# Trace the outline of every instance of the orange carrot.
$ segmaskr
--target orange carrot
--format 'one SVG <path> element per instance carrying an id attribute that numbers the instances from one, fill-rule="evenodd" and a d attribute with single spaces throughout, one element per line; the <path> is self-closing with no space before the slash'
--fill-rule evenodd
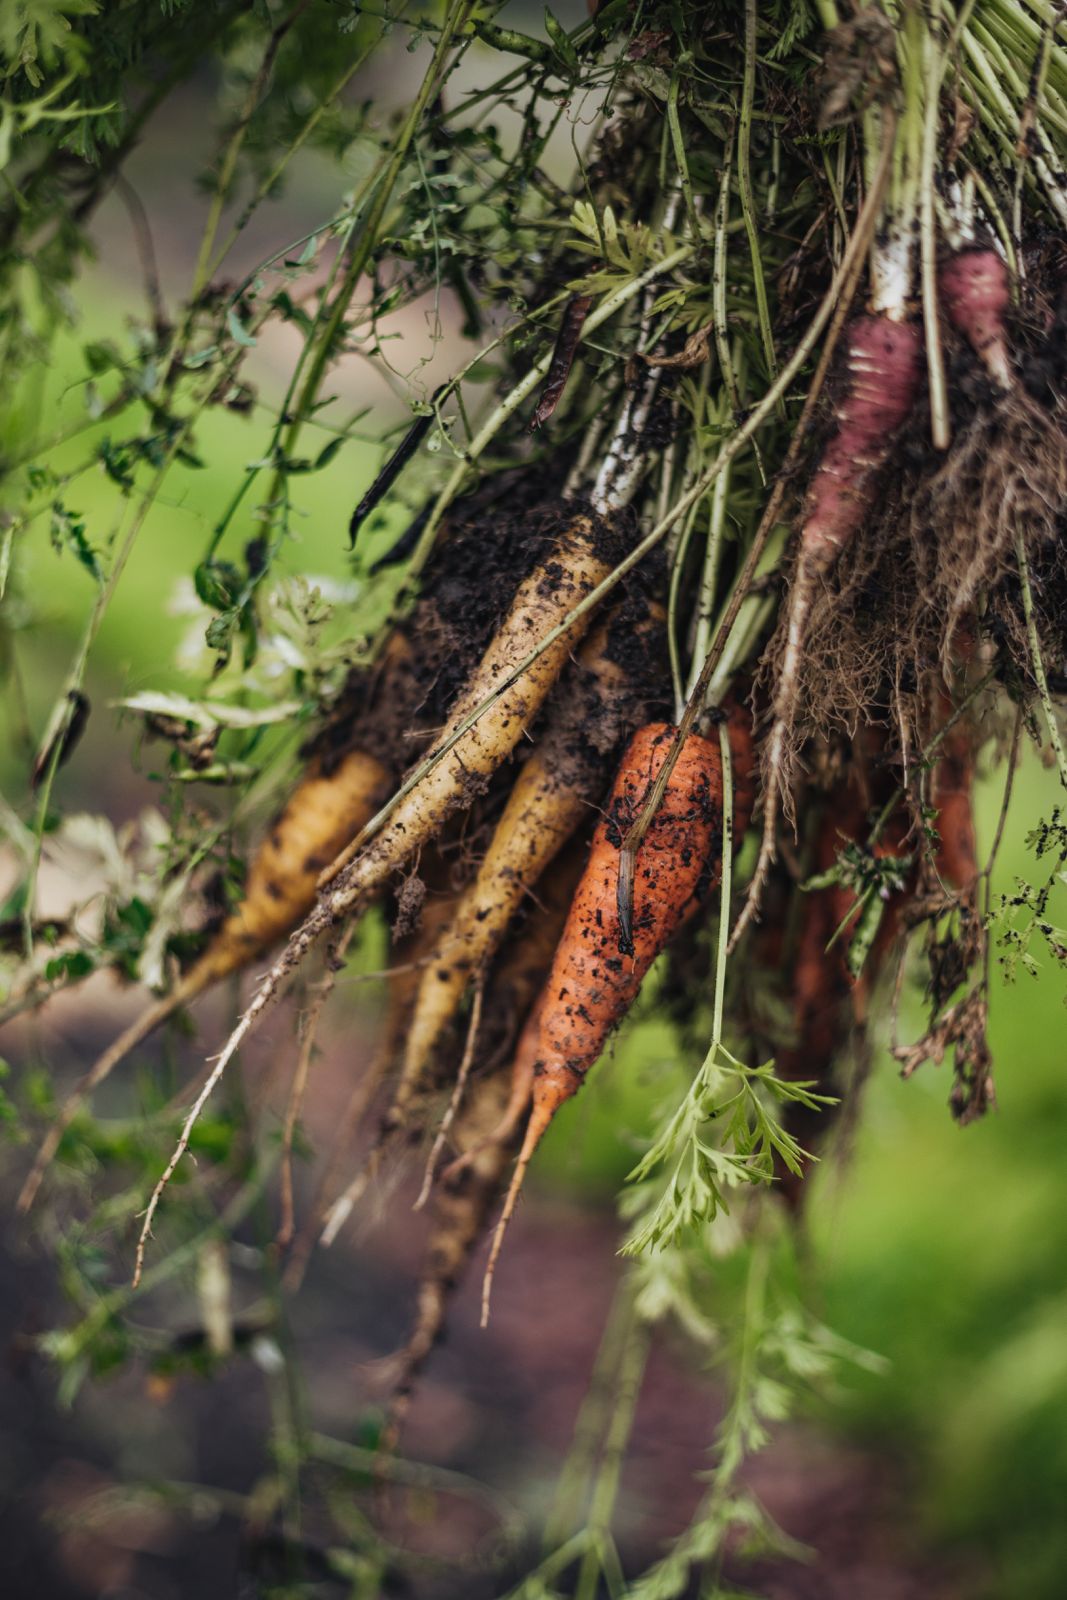
<path id="1" fill-rule="evenodd" d="M 507 1034 L 511 1049 L 508 1096 L 501 1117 L 483 1142 L 507 1149 L 517 1137 L 531 1099 L 539 1041 L 539 1021 L 541 993 L 567 919 L 574 893 L 585 869 L 589 843 L 587 831 L 571 841 L 535 885 L 535 905 L 512 938 L 507 953 L 492 970 L 491 991 L 497 1013 L 508 1017 L 513 1023 Z M 481 1142 L 465 1150 L 442 1171 L 442 1182 L 455 1183 L 482 1146 Z M 516 1044 L 514 1027 L 522 1027 Z"/>
<path id="2" fill-rule="evenodd" d="M 622 843 L 668 755 L 677 730 L 669 724 L 654 723 L 635 734 L 623 758 L 605 813 L 595 832 L 586 869 L 576 891 L 538 1011 L 531 1115 L 490 1256 L 482 1307 L 485 1322 L 493 1270 L 532 1155 L 560 1106 L 577 1092 L 613 1030 L 632 1004 L 645 974 L 704 891 L 719 879 L 722 844 L 722 770 L 719 744 L 695 735 L 684 742 L 660 804 L 638 850 L 634 875 L 631 955 L 622 954 L 626 936 L 619 919 L 618 890 Z M 519 1059 L 532 1052 L 532 1040 L 525 1037 Z"/>
<path id="3" fill-rule="evenodd" d="M 637 609 L 632 603 L 596 626 L 560 684 L 537 744 L 523 763 L 475 878 L 460 900 L 453 920 L 423 974 L 411 1014 L 404 1051 L 404 1062 L 393 1111 L 399 1121 L 428 1073 L 443 1036 L 452 1023 L 473 977 L 486 969 L 514 917 L 543 871 L 593 810 L 628 734 L 646 718 L 653 647 L 661 633 L 662 613 L 655 607 Z"/>

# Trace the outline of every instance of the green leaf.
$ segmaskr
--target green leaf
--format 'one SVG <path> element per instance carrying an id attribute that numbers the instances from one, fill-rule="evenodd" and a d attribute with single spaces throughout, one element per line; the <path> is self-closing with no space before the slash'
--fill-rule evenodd
<path id="1" fill-rule="evenodd" d="M 245 328 L 237 314 L 236 308 L 232 307 L 228 310 L 226 321 L 228 330 L 236 342 L 244 348 L 253 348 L 256 344 L 256 338 Z"/>
<path id="2" fill-rule="evenodd" d="M 240 610 L 229 610 L 215 617 L 206 629 L 205 638 L 209 648 L 228 654 L 233 636 L 240 624 Z"/>
<path id="3" fill-rule="evenodd" d="M 226 611 L 234 606 L 242 588 L 241 575 L 233 564 L 225 561 L 210 560 L 199 564 L 194 573 L 194 584 L 197 596 L 205 604 L 219 611 Z"/>
<path id="4" fill-rule="evenodd" d="M 566 31 L 550 10 L 545 8 L 545 29 L 557 55 L 572 74 L 580 74 L 581 64 L 576 51 Z"/>
<path id="5" fill-rule="evenodd" d="M 874 890 L 862 904 L 862 909 L 849 943 L 846 955 L 846 962 L 849 973 L 853 980 L 858 980 L 862 972 L 881 925 L 885 910 L 885 900 Z"/>
<path id="6" fill-rule="evenodd" d="M 181 695 L 152 691 L 143 691 L 138 694 L 112 703 L 125 709 L 149 715 L 164 716 L 186 721 L 206 730 L 221 726 L 232 729 L 249 729 L 283 722 L 299 714 L 302 709 L 301 701 L 280 701 L 258 708 L 212 701 L 198 702 Z M 237 623 L 233 613 L 226 613 L 211 624 L 222 622 L 228 626 L 227 641 L 231 636 Z"/>
<path id="7" fill-rule="evenodd" d="M 121 352 L 111 339 L 87 343 L 82 349 L 88 370 L 96 376 L 110 369 L 121 368 L 122 364 Z"/>
<path id="8" fill-rule="evenodd" d="M 341 450 L 345 442 L 344 437 L 339 435 L 326 444 L 315 459 L 313 470 L 320 470 L 329 465 Z"/>
<path id="9" fill-rule="evenodd" d="M 95 964 L 86 951 L 67 951 L 49 961 L 45 968 L 45 977 L 47 981 L 54 982 L 60 979 L 74 981 L 91 973 Z"/>
<path id="10" fill-rule="evenodd" d="M 128 445 L 115 445 L 108 439 L 103 439 L 98 446 L 98 456 L 108 477 L 125 492 L 133 488 L 135 481 L 133 467 L 133 455 Z"/>
<path id="11" fill-rule="evenodd" d="M 84 521 L 80 513 L 70 510 L 57 500 L 51 508 L 50 536 L 54 548 L 60 553 L 65 547 L 72 552 L 76 559 L 98 584 L 103 581 L 103 573 L 98 553 L 88 540 Z"/>

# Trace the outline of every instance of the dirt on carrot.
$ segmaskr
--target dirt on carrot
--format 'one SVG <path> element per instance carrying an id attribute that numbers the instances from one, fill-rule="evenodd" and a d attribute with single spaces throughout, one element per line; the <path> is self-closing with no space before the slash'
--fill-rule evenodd
<path id="1" fill-rule="evenodd" d="M 453 1021 L 468 985 L 486 966 L 520 906 L 557 852 L 592 813 L 623 739 L 646 718 L 664 653 L 663 613 L 635 595 L 592 632 L 550 700 L 538 740 L 519 770 L 474 879 L 424 974 L 414 1004 L 401 1079 L 392 1114 L 403 1121 L 405 1105 L 430 1067 L 440 1039 Z"/>
<path id="2" fill-rule="evenodd" d="M 589 859 L 577 888 L 538 1008 L 531 1110 L 520 1154 L 491 1252 L 483 1300 L 483 1321 L 487 1316 L 493 1270 L 532 1155 L 560 1106 L 576 1093 L 634 999 L 645 974 L 686 916 L 719 877 L 723 839 L 721 756 L 719 742 L 692 735 L 683 743 L 660 805 L 636 854 L 631 928 L 627 934 L 619 922 L 618 891 L 622 845 L 672 747 L 677 729 L 661 722 L 641 728 L 629 744 L 592 843 Z M 742 797 L 750 792 L 743 778 L 738 787 Z M 747 733 L 747 719 L 739 715 L 738 724 Z M 532 1055 L 533 1040 L 522 1041 Z"/>

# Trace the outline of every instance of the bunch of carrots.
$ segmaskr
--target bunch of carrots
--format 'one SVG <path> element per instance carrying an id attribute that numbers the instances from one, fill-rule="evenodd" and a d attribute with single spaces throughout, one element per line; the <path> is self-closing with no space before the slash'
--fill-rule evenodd
<path id="1" fill-rule="evenodd" d="M 248 869 L 244 896 L 188 971 L 92 1064 L 51 1123 L 20 1193 L 29 1208 L 82 1103 L 154 1029 L 228 976 L 251 971 L 277 950 L 191 1108 L 143 1219 L 138 1274 L 159 1205 L 202 1109 L 240 1045 L 321 942 L 333 967 L 362 915 L 382 900 L 408 905 L 413 874 L 427 893 L 395 932 L 389 1013 L 381 1044 L 300 1228 L 283 1229 L 294 1284 L 317 1237 L 335 1238 L 386 1161 L 422 1149 L 422 1193 L 438 1210 L 398 1393 L 404 1398 L 441 1329 L 450 1289 L 493 1227 L 483 1306 L 527 1169 L 547 1128 L 606 1055 L 650 972 L 680 933 L 717 920 L 731 930 L 730 1007 L 754 1062 L 773 1052 L 781 1077 L 815 1085 L 853 1108 L 862 1038 L 880 982 L 925 928 L 944 971 L 946 937 L 960 955 L 957 983 L 981 986 L 984 955 L 972 797 L 978 754 L 1005 691 L 1054 715 L 1040 654 L 1061 621 L 1050 536 L 1067 514 L 1067 442 L 1056 389 L 1040 391 L 1026 366 L 1060 308 L 1061 286 L 1023 273 L 1035 256 L 1019 226 L 1048 229 L 1067 202 L 1038 144 L 1020 157 L 1018 217 L 1008 233 L 981 165 L 989 132 L 953 124 L 953 62 L 970 37 L 963 20 L 935 37 L 882 14 L 883 33 L 849 22 L 807 41 L 839 76 L 784 120 L 778 157 L 812 184 L 808 152 L 818 134 L 844 127 L 837 185 L 815 235 L 837 241 L 820 259 L 808 241 L 780 264 L 781 323 L 764 354 L 765 393 L 735 404 L 761 314 L 740 340 L 718 277 L 708 322 L 673 324 L 653 280 L 630 296 L 629 355 L 605 380 L 610 402 L 589 413 L 571 375 L 597 313 L 597 280 L 570 275 L 554 343 L 495 413 L 520 464 L 506 517 L 493 499 L 439 497 L 415 529 L 411 574 L 369 669 L 354 675 Z M 902 551 L 897 578 L 925 654 L 886 658 L 883 687 L 850 726 L 820 722 L 805 686 L 816 667 L 849 678 L 851 662 L 811 659 L 815 609 L 872 603 L 862 581 L 899 537 L 901 493 L 930 509 L 919 547 Z M 719 193 L 659 192 L 657 171 L 629 196 L 678 247 L 677 281 L 699 306 L 700 273 L 729 263 L 730 132 Z M 966 1119 L 991 1101 L 988 1060 L 952 1032 L 952 990 L 938 995 L 927 1054 L 958 1044 L 964 1064 L 953 1106 Z M 925 561 L 945 572 L 969 523 L 980 527 L 954 609 L 914 579 Z M 383 469 L 352 525 L 395 488 L 426 431 L 415 429 Z M 623 206 L 618 135 L 594 174 L 601 219 Z M 472 623 L 478 549 L 493 546 L 493 579 Z M 804 1149 L 814 1158 L 832 1118 L 798 1112 Z M 636 145 L 650 137 L 647 100 L 637 94 L 624 114 Z M 738 8 L 711 8 L 700 48 L 730 32 Z M 1006 461 L 1003 438 L 1039 440 L 1040 460 Z M 353 1173 L 346 1145 L 373 1109 L 377 1118 Z M 718 889 L 734 856 L 749 885 L 733 902 Z M 290 1151 L 311 1048 L 306 1040 L 286 1134 Z M 1041 477 L 1031 522 L 1017 482 L 1030 468 Z M 807 1180 L 782 1170 L 779 1188 L 797 1208 Z M 703 563 L 693 560 L 698 516 L 710 527 Z M 708 392 L 723 397 L 708 454 Z M 447 580 L 467 559 L 471 589 Z M 552 455 L 528 458 L 560 426 Z"/>

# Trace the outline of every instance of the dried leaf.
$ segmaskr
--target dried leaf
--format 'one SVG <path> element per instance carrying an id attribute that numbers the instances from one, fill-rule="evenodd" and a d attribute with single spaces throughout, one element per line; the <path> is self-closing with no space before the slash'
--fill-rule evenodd
<path id="1" fill-rule="evenodd" d="M 686 371 L 702 365 L 710 358 L 710 335 L 714 325 L 710 323 L 699 328 L 687 338 L 682 350 L 670 356 L 644 356 L 643 360 L 647 366 L 668 369 Z"/>

